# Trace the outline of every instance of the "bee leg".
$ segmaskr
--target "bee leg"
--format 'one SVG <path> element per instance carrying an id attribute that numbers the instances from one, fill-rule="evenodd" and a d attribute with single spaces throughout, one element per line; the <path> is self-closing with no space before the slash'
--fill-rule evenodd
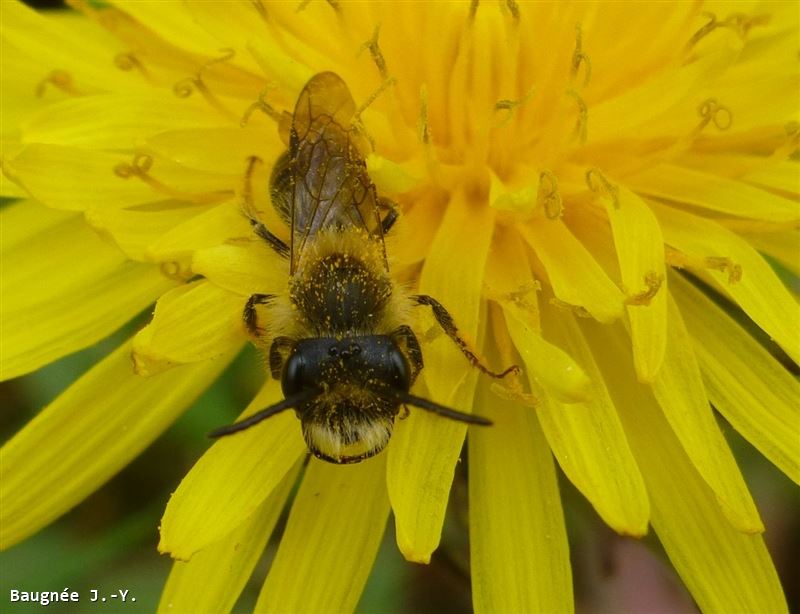
<path id="1" fill-rule="evenodd" d="M 391 336 L 404 352 L 409 361 L 411 368 L 411 375 L 410 380 L 412 384 L 423 367 L 423 357 L 419 343 L 413 331 L 408 325 L 402 325 L 392 332 Z"/>
<path id="2" fill-rule="evenodd" d="M 283 336 L 279 336 L 274 339 L 271 345 L 269 353 L 269 364 L 271 373 L 274 379 L 278 380 L 281 379 L 283 365 L 288 354 L 294 346 L 295 340 L 289 337 Z"/>
<path id="3" fill-rule="evenodd" d="M 378 207 L 381 209 L 386 210 L 386 215 L 381 219 L 382 234 L 386 235 L 390 230 L 399 217 L 399 212 L 396 203 L 390 199 L 381 196 L 378 200 Z"/>
<path id="4" fill-rule="evenodd" d="M 248 332 L 254 337 L 259 338 L 264 330 L 258 326 L 258 318 L 256 310 L 256 305 L 264 305 L 269 303 L 276 296 L 269 294 L 254 294 L 249 297 L 246 303 L 243 313 L 243 318 Z"/>
<path id="5" fill-rule="evenodd" d="M 261 238 L 279 255 L 284 258 L 288 258 L 290 251 L 289 246 L 267 229 L 264 224 L 248 215 L 248 218 L 253 229 L 256 235 Z"/>
<path id="6" fill-rule="evenodd" d="M 282 257 L 288 258 L 290 250 L 288 246 L 280 239 L 269 231 L 262 222 L 259 221 L 256 216 L 256 208 L 253 201 L 252 176 L 257 165 L 262 163 L 262 160 L 256 156 L 250 156 L 248 159 L 248 164 L 246 172 L 242 197 L 243 197 L 243 207 L 244 213 L 248 219 L 256 235 L 266 241 L 268 245 Z"/>
<path id="7" fill-rule="evenodd" d="M 435 318 L 438 324 L 448 336 L 459 348 L 473 367 L 477 368 L 485 374 L 495 378 L 502 378 L 512 373 L 519 373 L 519 367 L 514 365 L 500 372 L 495 372 L 491 370 L 482 363 L 476 354 L 471 351 L 467 344 L 460 336 L 452 317 L 440 303 L 428 295 L 418 295 L 410 297 L 419 305 L 426 305 L 431 307 Z"/>

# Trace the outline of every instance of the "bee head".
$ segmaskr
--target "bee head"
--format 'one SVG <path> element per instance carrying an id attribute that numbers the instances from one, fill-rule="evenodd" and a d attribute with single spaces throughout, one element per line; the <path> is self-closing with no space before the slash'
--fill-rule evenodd
<path id="1" fill-rule="evenodd" d="M 341 338 L 318 338 L 302 340 L 295 345 L 283 368 L 281 378 L 282 388 L 286 397 L 297 396 L 308 390 L 319 390 L 318 394 L 295 408 L 301 423 L 304 437 L 309 448 L 317 457 L 336 463 L 351 463 L 375 455 L 386 446 L 392 434 L 394 420 L 401 403 L 394 398 L 398 393 L 407 393 L 411 384 L 410 370 L 407 359 L 391 337 L 382 335 Z M 387 397 L 386 390 L 393 392 Z"/>
<path id="2" fill-rule="evenodd" d="M 319 458 L 337 464 L 354 463 L 375 455 L 385 448 L 391 436 L 395 418 L 401 405 L 411 405 L 446 418 L 469 424 L 490 425 L 491 421 L 483 417 L 461 412 L 427 399 L 409 394 L 413 378 L 408 359 L 393 337 L 382 335 L 368 335 L 343 338 L 313 338 L 297 341 L 287 338 L 274 340 L 270 355 L 272 372 L 280 378 L 285 398 L 233 424 L 215 430 L 209 435 L 216 438 L 241 432 L 280 412 L 294 408 L 300 420 L 304 437 L 310 451 Z M 419 368 L 422 356 L 417 356 Z M 288 350 L 285 361 L 283 350 Z"/>

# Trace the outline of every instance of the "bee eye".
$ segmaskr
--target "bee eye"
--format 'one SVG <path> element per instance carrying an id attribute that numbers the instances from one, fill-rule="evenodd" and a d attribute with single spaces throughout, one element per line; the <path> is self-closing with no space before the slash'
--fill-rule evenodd
<path id="1" fill-rule="evenodd" d="M 332 357 L 337 357 L 339 353 L 337 347 L 335 346 L 331 346 L 328 350 L 328 354 Z"/>
<path id="2" fill-rule="evenodd" d="M 349 346 L 349 350 L 351 354 L 356 355 L 360 354 L 361 352 L 361 347 L 358 343 L 353 343 Z"/>
<path id="3" fill-rule="evenodd" d="M 305 361 L 299 353 L 294 353 L 288 359 L 284 367 L 281 380 L 281 385 L 285 396 L 290 396 L 299 392 L 304 388 L 305 370 Z"/>
<path id="4" fill-rule="evenodd" d="M 392 373 L 393 385 L 399 390 L 408 391 L 411 384 L 410 372 L 407 360 L 397 348 L 393 348 L 389 354 L 389 359 Z"/>

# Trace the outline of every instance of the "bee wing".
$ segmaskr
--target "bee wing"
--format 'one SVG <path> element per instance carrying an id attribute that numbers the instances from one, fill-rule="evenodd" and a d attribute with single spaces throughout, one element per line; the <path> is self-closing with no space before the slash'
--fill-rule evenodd
<path id="1" fill-rule="evenodd" d="M 357 132 L 351 125 L 356 107 L 348 88 L 342 79 L 334 73 L 326 72 L 312 77 L 299 96 L 295 110 L 290 138 L 290 161 L 293 184 L 291 207 L 292 242 L 291 249 L 291 273 L 295 272 L 309 239 L 322 230 L 329 228 L 345 229 L 356 228 L 364 230 L 369 238 L 384 244 L 376 191 L 368 175 Z"/>

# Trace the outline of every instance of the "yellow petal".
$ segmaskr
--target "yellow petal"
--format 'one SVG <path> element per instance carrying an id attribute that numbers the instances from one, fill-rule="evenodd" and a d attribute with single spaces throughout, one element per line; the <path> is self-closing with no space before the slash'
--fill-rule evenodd
<path id="1" fill-rule="evenodd" d="M 255 612 L 350 612 L 355 609 L 381 542 L 389 512 L 389 503 L 386 491 L 386 455 L 382 454 L 351 466 L 335 466 L 312 457 L 294 502 L 279 548 L 255 608 Z"/>
<path id="2" fill-rule="evenodd" d="M 449 311 L 462 337 L 473 346 L 477 336 L 483 277 L 494 228 L 494 212 L 489 208 L 471 204 L 466 196 L 459 192 L 450 203 L 427 256 L 420 280 L 420 293 L 431 295 Z M 443 333 L 424 348 L 425 368 L 422 374 L 431 393 L 438 402 L 447 403 L 468 370 L 469 365 L 454 343 Z M 417 311 L 422 312 L 422 321 L 429 325 L 433 323 L 429 307 L 418 307 Z"/>
<path id="3" fill-rule="evenodd" d="M 30 241 L 37 235 L 46 231 L 52 233 L 48 240 L 56 239 L 60 233 L 51 229 L 70 219 L 77 219 L 79 215 L 71 212 L 49 209 L 32 200 L 25 200 L 6 205 L 0 211 L 0 232 L 2 232 L 2 248 L 4 255 L 11 252 L 12 247 L 17 248 L 18 244 Z"/>
<path id="4" fill-rule="evenodd" d="M 213 202 L 229 196 L 237 179 L 226 175 L 195 171 L 162 159 L 154 161 L 146 174 L 160 185 L 147 182 L 134 175 L 127 174 L 123 167 L 130 169 L 134 161 L 132 155 L 108 153 L 58 145 L 32 144 L 24 147 L 14 156 L 3 160 L 4 171 L 38 200 L 51 207 L 72 210 L 80 210 L 94 208 L 123 207 L 161 201 L 178 197 L 201 202 Z M 47 173 L 42 172 L 43 168 L 49 169 Z"/>
<path id="5" fill-rule="evenodd" d="M 779 191 L 796 196 L 800 193 L 800 165 L 797 161 L 789 160 L 771 160 L 769 164 L 765 164 L 756 170 L 750 172 L 744 176 L 744 180 L 763 186 L 770 189 Z"/>
<path id="6" fill-rule="evenodd" d="M 662 362 L 666 343 L 667 318 L 666 313 L 666 277 L 663 238 L 657 220 L 646 204 L 635 194 L 623 186 L 618 186 L 615 200 L 604 199 L 612 229 L 622 280 L 628 294 L 627 309 L 630 320 L 635 366 L 640 381 L 652 382 Z"/>
<path id="7" fill-rule="evenodd" d="M 165 203 L 157 209 L 114 209 L 105 208 L 88 210 L 85 214 L 87 222 L 98 231 L 110 237 L 130 260 L 151 261 L 149 247 L 157 242 L 161 236 L 178 226 L 207 211 L 211 206 L 194 205 L 188 206 L 177 203 Z"/>
<path id="8" fill-rule="evenodd" d="M 21 199 L 29 197 L 27 191 L 9 178 L 5 173 L 1 167 L 0 169 L 0 196 L 6 198 L 17 198 Z M 4 150 L 9 146 L 6 142 L 2 142 L 0 145 Z M 3 162 L 0 159 L 0 164 Z"/>
<path id="9" fill-rule="evenodd" d="M 536 253 L 544 266 L 556 297 L 567 304 L 585 308 L 593 317 L 602 322 L 610 322 L 622 316 L 623 308 L 623 295 L 586 249 L 573 235 L 560 220 L 546 220 L 538 219 L 520 228 L 521 234 Z"/>
<path id="10" fill-rule="evenodd" d="M 110 334 L 138 314 L 176 283 L 163 275 L 157 266 L 128 262 L 116 247 L 103 242 L 87 225 L 81 217 L 52 211 L 32 202 L 22 202 L 4 208 L 1 215 L 3 246 L 2 253 L 3 273 L 0 277 L 0 293 L 4 299 L 0 317 L 3 333 L 3 349 L 0 361 L 0 379 L 8 379 L 34 370 L 56 359 L 89 346 Z M 64 275 L 64 266 L 69 267 L 70 275 Z"/>
<path id="11" fill-rule="evenodd" d="M 730 179 L 737 179 L 785 196 L 797 196 L 800 192 L 800 167 L 796 161 L 786 160 L 771 156 L 724 152 L 703 153 L 694 150 L 690 150 L 681 154 L 677 159 L 677 163 L 683 170 L 692 169 Z"/>
<path id="12" fill-rule="evenodd" d="M 260 239 L 256 239 L 244 245 L 221 245 L 198 250 L 194 254 L 191 265 L 194 272 L 202 275 L 218 286 L 245 297 L 255 293 L 275 293 L 286 289 L 289 272 L 288 261 L 280 257 Z"/>
<path id="13" fill-rule="evenodd" d="M 800 220 L 800 204 L 789 199 L 740 181 L 728 179 L 714 174 L 667 164 L 658 164 L 626 179 L 626 184 L 636 191 L 646 195 L 694 205 L 701 208 L 736 216 L 780 222 L 788 222 Z"/>
<path id="14" fill-rule="evenodd" d="M 186 8 L 181 4 L 166 4 L 162 6 L 149 3 L 126 0 L 113 0 L 111 4 L 123 11 L 141 23 L 145 24 L 165 41 L 179 48 L 196 53 L 213 56 L 219 51 L 220 41 L 201 27 L 192 19 L 187 19 Z"/>
<path id="15" fill-rule="evenodd" d="M 275 83 L 280 91 L 296 93 L 292 99 L 296 101 L 297 95 L 315 72 L 306 62 L 301 62 L 288 55 L 284 47 L 273 36 L 255 37 L 247 42 L 247 50 L 254 57 L 262 71 L 271 81 Z"/>
<path id="16" fill-rule="evenodd" d="M 733 33 L 724 32 L 720 28 L 717 35 L 727 38 L 713 50 L 697 60 L 674 69 L 660 71 L 636 87 L 619 90 L 622 95 L 612 96 L 589 108 L 589 133 L 591 141 L 613 140 L 625 135 L 639 139 L 654 134 L 667 134 L 674 136 L 676 128 L 675 121 L 669 122 L 663 121 L 664 115 L 689 102 L 695 107 L 698 101 L 694 100 L 699 84 L 718 74 L 735 59 L 742 44 Z M 692 123 L 697 123 L 697 115 L 680 113 L 677 117 L 678 123 L 685 123 L 689 130 Z"/>
<path id="17" fill-rule="evenodd" d="M 554 313 L 551 307 L 542 311 L 544 335 L 569 352 L 583 368 L 592 381 L 592 399 L 586 403 L 564 404 L 544 395 L 537 409 L 540 422 L 554 455 L 567 476 L 592 504 L 606 523 L 619 533 L 639 536 L 646 534 L 649 515 L 649 503 L 643 480 L 603 378 L 587 344 L 570 314 Z"/>
<path id="18" fill-rule="evenodd" d="M 573 610 L 572 578 L 568 544 L 555 469 L 551 455 L 533 410 L 500 399 L 489 392 L 488 386 L 483 383 L 477 388 L 476 407 L 480 414 L 489 417 L 494 423 L 492 427 L 471 430 L 469 437 L 469 481 L 470 547 L 473 605 L 476 612 L 569 612 Z"/>
<path id="19" fill-rule="evenodd" d="M 38 87 L 55 68 L 69 77 L 69 85 L 75 92 L 86 93 L 97 91 L 98 87 L 119 91 L 132 91 L 144 89 L 141 76 L 130 72 L 109 69 L 115 55 L 124 50 L 122 42 L 114 38 L 99 25 L 84 18 L 71 15 L 43 15 L 17 1 L 3 3 L 3 55 L 27 59 L 29 68 L 27 88 L 31 93 L 31 99 L 38 100 L 34 95 Z M 37 98 L 50 102 L 54 87 L 44 90 L 44 96 Z M 97 61 L 102 58 L 108 61 Z"/>
<path id="20" fill-rule="evenodd" d="M 465 425 L 414 409 L 409 419 L 398 423 L 389 452 L 388 487 L 395 517 L 398 546 L 406 558 L 413 561 L 428 562 L 439 541 L 451 483 L 466 431 Z M 469 340 L 477 338 L 482 278 L 492 234 L 493 214 L 488 208 L 472 207 L 461 196 L 451 202 L 436 236 L 422 274 L 421 291 L 437 299 L 450 311 L 461 334 Z M 425 365 L 423 375 L 432 400 L 466 412 L 470 412 L 477 375 L 447 335 L 441 334 L 432 342 L 423 346 Z M 429 316 L 425 321 L 431 325 L 433 321 Z"/>
<path id="21" fill-rule="evenodd" d="M 422 563 L 429 563 L 431 555 L 439 545 L 451 484 L 467 428 L 465 424 L 434 415 L 419 409 L 411 409 L 411 415 L 405 420 L 396 421 L 392 438 L 388 450 L 387 483 L 395 519 L 397 546 L 407 560 Z M 457 395 L 448 405 L 460 411 L 470 411 L 472 404 L 465 391 Z M 462 387 L 470 392 L 474 391 L 477 375 L 471 374 Z M 422 390 L 416 390 L 417 395 L 433 398 Z"/>
<path id="22" fill-rule="evenodd" d="M 117 472 L 145 448 L 208 387 L 232 358 L 231 353 L 220 359 L 174 369 L 168 373 L 145 379 L 133 373 L 130 358 L 130 343 L 126 343 L 90 370 L 42 411 L 0 450 L 0 463 L 2 467 L 0 519 L 0 547 L 7 548 L 32 534 L 73 507 Z"/>
<path id="23" fill-rule="evenodd" d="M 143 142 L 148 151 L 165 158 L 180 162 L 195 169 L 216 173 L 222 173 L 243 178 L 248 164 L 247 160 L 251 156 L 255 156 L 262 160 L 267 167 L 271 169 L 278 157 L 285 149 L 274 126 L 259 128 L 249 126 L 245 129 L 239 126 L 207 128 L 195 127 L 180 129 L 176 129 L 148 135 Z M 266 194 L 268 186 L 254 182 L 254 190 L 260 190 Z"/>
<path id="24" fill-rule="evenodd" d="M 654 395 L 689 459 L 716 496 L 721 508 L 733 526 L 741 531 L 754 533 L 763 531 L 763 526 L 757 510 L 734 458 L 717 424 L 704 389 L 699 367 L 693 351 L 692 340 L 685 328 L 681 314 L 671 297 L 669 303 L 669 339 L 662 369 L 652 387 Z"/>
<path id="25" fill-rule="evenodd" d="M 673 284 L 675 296 L 694 342 L 694 347 L 704 378 L 709 397 L 714 406 L 738 431 L 791 479 L 800 485 L 800 447 L 797 439 L 800 432 L 800 384 L 775 358 L 713 302 L 679 276 L 675 276 Z"/>
<path id="26" fill-rule="evenodd" d="M 161 596 L 158 612 L 226 612 L 232 609 L 258 561 L 286 503 L 291 490 L 295 483 L 300 467 L 298 463 L 294 470 L 290 471 L 272 493 L 251 516 L 229 535 L 199 552 L 189 562 L 175 561 Z"/>
<path id="27" fill-rule="evenodd" d="M 743 233 L 746 239 L 761 252 L 776 260 L 796 276 L 800 278 L 800 231 L 787 229 L 773 232 L 747 232 Z"/>
<path id="28" fill-rule="evenodd" d="M 652 506 L 652 524 L 672 563 L 703 612 L 786 612 L 787 608 L 780 584 L 769 554 L 760 535 L 741 533 L 731 526 L 717 504 L 713 493 L 694 468 L 647 388 L 637 383 L 635 375 L 628 365 L 631 359 L 624 334 L 588 325 L 583 327 L 606 377 L 633 449 L 645 479 Z"/>
<path id="29" fill-rule="evenodd" d="M 409 265 L 421 262 L 427 257 L 428 248 L 432 243 L 444 212 L 430 194 L 425 194 L 408 209 L 404 210 L 391 232 L 386 237 L 387 253 L 391 259 L 390 266 Z"/>
<path id="30" fill-rule="evenodd" d="M 789 121 L 798 119 L 798 109 L 796 95 L 798 82 L 796 69 L 782 57 L 776 55 L 772 62 L 772 69 L 764 70 L 770 65 L 763 61 L 744 63 L 740 63 L 730 71 L 714 86 L 713 93 L 721 101 L 729 101 L 733 120 L 732 132 L 745 132 L 749 130 L 757 130 L 770 125 L 782 125 Z M 773 15 L 770 20 L 779 21 L 779 17 Z"/>
<path id="31" fill-rule="evenodd" d="M 512 306 L 504 306 L 503 311 L 511 338 L 525 365 L 528 377 L 536 379 L 556 400 L 566 403 L 574 403 L 591 400 L 592 392 L 591 381 L 581 367 L 574 361 L 572 357 L 557 346 L 545 340 L 539 333 L 534 330 L 519 309 Z"/>
<path id="32" fill-rule="evenodd" d="M 151 375 L 175 365 L 212 359 L 230 350 L 240 347 L 247 339 L 242 318 L 245 299 L 205 281 L 199 281 L 175 288 L 165 294 L 158 300 L 152 321 L 135 336 L 133 358 L 137 372 L 143 375 Z"/>
<path id="33" fill-rule="evenodd" d="M 655 209 L 668 243 L 690 257 L 704 259 L 710 257 L 723 260 L 725 270 L 687 265 L 695 273 L 732 299 L 797 362 L 800 362 L 800 309 L 794 299 L 768 264 L 746 241 L 712 221 L 665 207 L 659 206 Z"/>
<path id="34" fill-rule="evenodd" d="M 49 105 L 31 117 L 24 125 L 21 139 L 23 143 L 41 143 L 101 149 L 128 149 L 141 145 L 142 140 L 152 134 L 187 127 L 197 128 L 215 126 L 225 123 L 208 105 L 195 99 L 159 94 L 103 94 L 68 99 Z"/>
<path id="35" fill-rule="evenodd" d="M 168 553 L 174 558 L 187 561 L 193 554 L 228 535 L 248 519 L 274 490 L 301 455 L 307 451 L 302 437 L 299 422 L 292 412 L 283 412 L 259 425 L 234 435 L 221 438 L 200 459 L 186 476 L 170 499 L 162 519 L 159 551 Z M 277 382 L 271 380 L 248 406 L 240 417 L 244 417 L 277 402 L 282 396 Z"/>
<path id="36" fill-rule="evenodd" d="M 584 400 L 589 382 L 582 370 L 562 351 L 542 339 L 538 301 L 541 284 L 534 278 L 529 261 L 529 250 L 517 232 L 500 226 L 496 230 L 483 282 L 485 296 L 501 306 L 506 320 L 518 322 L 518 334 L 526 338 L 517 343 L 518 350 L 529 367 L 546 386 L 551 387 L 555 395 L 566 400 Z M 492 341 L 498 342 L 496 335 Z"/>
<path id="37" fill-rule="evenodd" d="M 250 71 L 257 72 L 257 65 L 251 57 L 242 48 L 247 40 L 254 37 L 264 36 L 264 27 L 267 22 L 259 12 L 259 6 L 251 3 L 227 3 L 223 5 L 207 2 L 203 0 L 187 0 L 181 8 L 189 14 L 183 13 L 181 21 L 190 20 L 195 23 L 216 41 L 216 46 L 211 48 L 211 53 L 223 48 L 232 48 L 237 50 L 236 56 L 229 61 Z"/>
<path id="38" fill-rule="evenodd" d="M 254 235 L 246 218 L 242 213 L 238 199 L 231 199 L 207 210 L 168 231 L 146 250 L 149 258 L 156 261 L 166 261 L 184 258 L 195 250 L 223 244 L 233 238 L 245 237 L 252 241 Z"/>

